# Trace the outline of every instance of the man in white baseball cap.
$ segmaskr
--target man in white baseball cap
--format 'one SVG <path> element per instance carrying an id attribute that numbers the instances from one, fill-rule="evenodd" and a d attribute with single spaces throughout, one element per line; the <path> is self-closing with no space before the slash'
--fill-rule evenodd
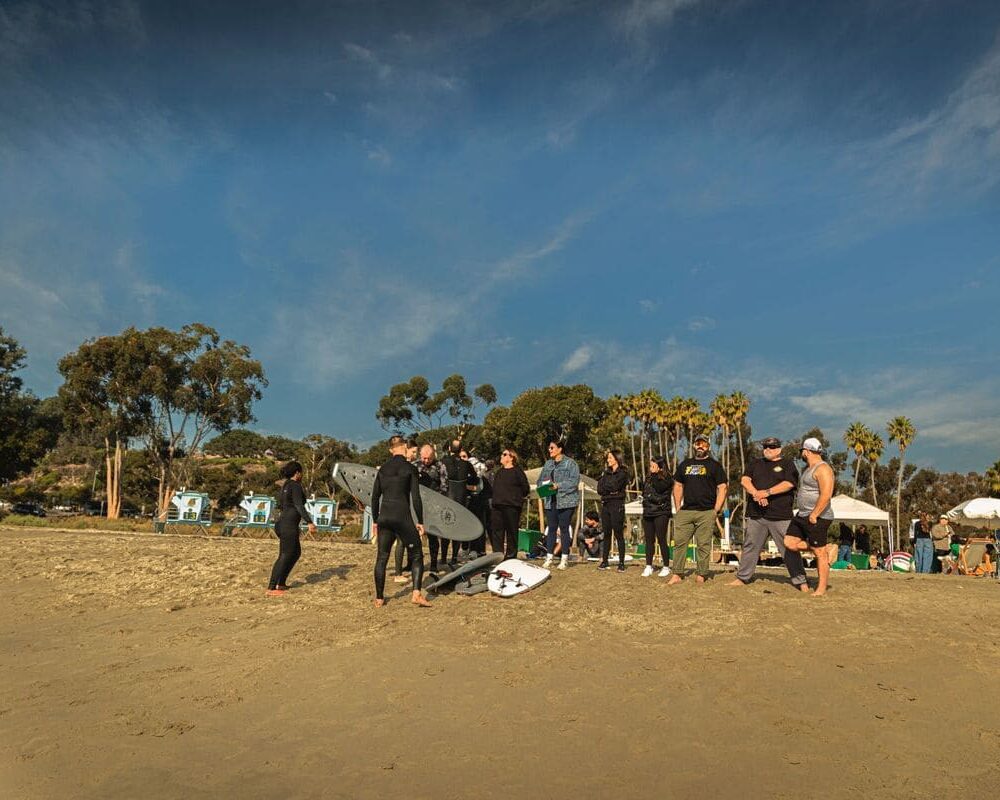
<path id="1" fill-rule="evenodd" d="M 785 538 L 786 549 L 799 551 L 812 550 L 815 555 L 819 579 L 814 595 L 821 596 L 826 593 L 829 578 L 830 566 L 827 554 L 827 533 L 834 517 L 830 503 L 833 493 L 835 481 L 832 468 L 824 461 L 822 444 L 816 437 L 808 437 L 801 443 L 800 455 L 806 463 L 806 468 L 800 479 L 796 501 L 797 513 L 789 525 Z"/>

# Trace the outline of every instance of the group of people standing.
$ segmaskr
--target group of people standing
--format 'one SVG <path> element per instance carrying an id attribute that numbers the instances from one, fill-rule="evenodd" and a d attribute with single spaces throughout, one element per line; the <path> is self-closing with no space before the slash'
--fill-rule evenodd
<path id="1" fill-rule="evenodd" d="M 457 564 L 461 547 L 482 555 L 487 546 L 508 558 L 517 557 L 519 520 L 531 487 L 514 448 L 503 448 L 497 464 L 475 462 L 457 439 L 439 460 L 434 446 L 395 436 L 390 439 L 390 457 L 378 472 L 370 505 L 377 554 L 374 573 L 377 608 L 383 605 L 388 562 L 395 545 L 395 581 L 412 583 L 412 603 L 429 606 L 420 591 L 425 567 L 422 537 L 427 539 L 430 571 Z M 801 476 L 793 460 L 782 456 L 780 440 L 770 437 L 762 441 L 763 455 L 750 463 L 740 481 L 748 496 L 747 526 L 734 586 L 747 585 L 753 578 L 758 559 L 770 536 L 786 564 L 792 584 L 804 592 L 809 592 L 802 555 L 807 550 L 814 552 L 819 577 L 815 595 L 825 594 L 830 566 L 826 545 L 827 532 L 832 520 L 833 469 L 824 460 L 822 444 L 815 438 L 806 438 L 799 449 L 805 468 Z M 711 549 L 719 515 L 726 504 L 728 481 L 724 467 L 711 455 L 709 437 L 695 436 L 692 455 L 678 463 L 672 474 L 664 458 L 652 456 L 641 489 L 645 567 L 643 577 L 653 576 L 657 545 L 661 556 L 659 575 L 675 586 L 686 577 L 689 544 L 694 541 L 696 553 L 695 581 L 702 584 L 710 574 Z M 573 518 L 580 505 L 580 470 L 559 439 L 551 439 L 536 484 L 545 513 L 544 566 L 566 569 L 573 542 Z M 617 571 L 626 571 L 625 504 L 631 477 L 618 450 L 607 451 L 604 471 L 597 482 L 601 513 L 588 512 L 577 531 L 577 543 L 584 554 L 599 559 L 598 569 L 609 570 L 612 541 L 617 547 Z M 289 572 L 299 557 L 299 525 L 302 520 L 311 525 L 300 483 L 303 468 L 295 461 L 284 466 L 280 516 L 276 525 L 280 546 L 268 589 L 271 594 L 284 593 Z M 465 544 L 424 533 L 420 485 L 437 492 L 470 509 L 482 520 L 485 532 L 479 541 Z M 673 557 L 666 532 L 673 518 Z"/>

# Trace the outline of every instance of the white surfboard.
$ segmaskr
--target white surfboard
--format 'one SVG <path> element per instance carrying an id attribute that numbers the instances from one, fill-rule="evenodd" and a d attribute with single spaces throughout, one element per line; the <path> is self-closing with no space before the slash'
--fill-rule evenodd
<path id="1" fill-rule="evenodd" d="M 423 507 L 425 529 L 428 534 L 461 542 L 469 542 L 478 539 L 483 533 L 482 523 L 472 512 L 441 494 L 425 486 L 420 486 L 420 495 Z M 346 462 L 338 462 L 333 469 L 332 474 L 333 480 L 366 507 L 370 504 L 377 468 Z"/>
<path id="2" fill-rule="evenodd" d="M 490 574 L 487 581 L 489 589 L 493 594 L 502 597 L 511 597 L 534 588 L 547 580 L 551 574 L 549 570 L 515 559 L 508 559 L 495 567 Z"/>

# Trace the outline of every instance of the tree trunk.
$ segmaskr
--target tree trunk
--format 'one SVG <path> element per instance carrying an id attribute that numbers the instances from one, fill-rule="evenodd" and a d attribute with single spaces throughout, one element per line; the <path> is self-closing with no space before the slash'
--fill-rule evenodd
<path id="1" fill-rule="evenodd" d="M 639 476 L 636 460 L 635 445 L 632 426 L 631 423 L 628 427 L 632 461 L 633 465 L 633 475 L 636 482 L 636 488 L 638 488 Z"/>
<path id="2" fill-rule="evenodd" d="M 853 488 L 852 491 L 852 497 L 857 498 L 857 487 L 859 476 L 861 460 L 859 455 L 856 453 Z"/>
<path id="3" fill-rule="evenodd" d="M 897 483 L 896 508 L 896 526 L 897 538 L 902 544 L 902 539 L 900 527 L 901 505 L 901 491 L 904 462 L 904 452 L 901 448 L 900 455 L 900 463 L 898 472 Z M 906 549 L 901 546 L 900 549 Z"/>
<path id="4" fill-rule="evenodd" d="M 119 484 L 121 464 L 121 449 L 120 442 L 116 441 L 115 451 L 112 453 L 109 437 L 105 437 L 105 450 L 106 484 L 105 488 L 106 500 L 106 518 L 116 520 L 119 516 Z"/>
<path id="5" fill-rule="evenodd" d="M 745 458 L 743 423 L 742 420 L 737 423 L 737 431 L 740 459 L 740 475 L 742 476 L 746 469 Z M 743 528 L 745 532 L 745 524 L 747 505 L 747 495 L 741 479 L 740 483 L 741 491 L 741 519 Z"/>
<path id="6" fill-rule="evenodd" d="M 875 466 L 874 462 L 870 462 L 871 487 L 872 491 L 873 505 L 877 506 L 877 496 L 876 485 Z"/>
<path id="7" fill-rule="evenodd" d="M 676 471 L 677 466 L 679 462 L 679 453 L 681 437 L 681 424 L 675 425 L 673 452 L 673 456 L 672 471 Z"/>

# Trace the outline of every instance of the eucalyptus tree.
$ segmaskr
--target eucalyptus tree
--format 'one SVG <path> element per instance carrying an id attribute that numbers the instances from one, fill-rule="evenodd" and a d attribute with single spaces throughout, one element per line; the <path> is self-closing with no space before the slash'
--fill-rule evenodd
<path id="1" fill-rule="evenodd" d="M 142 434 L 144 420 L 151 415 L 152 403 L 142 386 L 147 379 L 148 359 L 143 333 L 131 326 L 119 335 L 102 337 L 86 341 L 59 361 L 58 368 L 64 380 L 58 392 L 62 402 L 65 424 L 68 430 L 95 433 L 103 440 L 105 469 L 106 513 L 110 520 L 120 516 L 123 461 L 129 440 Z"/>
<path id="2" fill-rule="evenodd" d="M 887 422 L 887 431 L 890 442 L 896 442 L 899 450 L 899 462 L 897 478 L 896 501 L 896 531 L 900 530 L 901 499 L 902 491 L 903 474 L 906 451 L 916 436 L 916 430 L 911 420 L 904 416 L 898 416 Z"/>
<path id="3" fill-rule="evenodd" d="M 409 381 L 393 385 L 387 394 L 380 398 L 376 418 L 385 430 L 407 429 L 417 433 L 439 428 L 446 424 L 458 424 L 460 436 L 467 430 L 476 417 L 476 406 L 481 405 L 487 408 L 497 403 L 497 392 L 491 384 L 480 384 L 469 395 L 465 378 L 459 374 L 454 374 L 444 379 L 440 390 L 431 394 L 429 381 L 424 376 L 414 376 Z"/>

